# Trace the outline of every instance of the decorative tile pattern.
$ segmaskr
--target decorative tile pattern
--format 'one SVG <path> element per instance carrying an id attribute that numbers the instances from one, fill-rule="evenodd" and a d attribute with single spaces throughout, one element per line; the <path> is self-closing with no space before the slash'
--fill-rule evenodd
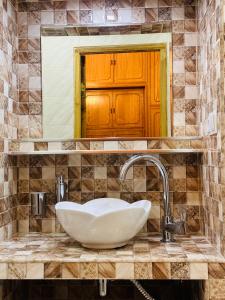
<path id="1" fill-rule="evenodd" d="M 184 205 L 188 214 L 188 232 L 203 233 L 203 219 L 206 234 L 216 247 L 224 252 L 223 204 L 224 192 L 224 151 L 222 147 L 224 139 L 224 110 L 223 106 L 224 90 L 224 67 L 223 62 L 224 48 L 224 27 L 222 14 L 223 2 L 200 0 L 197 17 L 195 1 L 152 1 L 133 1 L 133 7 L 128 2 L 108 1 L 97 4 L 92 1 L 55 1 L 51 2 L 35 1 L 18 1 L 18 29 L 15 22 L 16 16 L 15 2 L 5 1 L 0 6 L 0 26 L 3 38 L 0 46 L 2 70 L 8 70 L 8 75 L 0 70 L 0 94 L 2 102 L 0 114 L 0 175 L 2 179 L 0 185 L 0 240 L 11 236 L 16 230 L 16 222 L 18 218 L 19 232 L 27 232 L 33 230 L 48 232 L 61 230 L 54 213 L 55 190 L 55 175 L 63 173 L 68 183 L 68 194 L 71 200 L 79 202 L 102 196 L 113 195 L 131 201 L 144 198 L 151 199 L 153 204 L 152 214 L 147 225 L 149 231 L 158 231 L 159 227 L 161 187 L 158 183 L 159 176 L 152 166 L 140 165 L 134 166 L 133 170 L 124 184 L 120 186 L 117 180 L 118 169 L 128 156 L 105 155 L 87 156 L 83 155 L 41 156 L 30 156 L 11 157 L 7 156 L 8 142 L 2 138 L 16 138 L 19 127 L 19 137 L 42 137 L 41 115 L 40 56 L 40 26 L 44 24 L 76 25 L 82 23 L 117 23 L 125 16 L 130 23 L 141 22 L 143 26 L 130 25 L 129 32 L 173 32 L 173 57 L 174 135 L 198 135 L 198 124 L 202 124 L 200 132 L 204 134 L 204 148 L 208 150 L 202 156 L 202 174 L 200 170 L 201 157 L 196 154 L 166 155 L 159 156 L 169 170 L 171 198 L 175 217 L 179 217 L 180 211 Z M 36 255 L 44 261 L 24 262 L 23 258 L 33 255 L 29 244 L 22 239 L 12 256 L 12 261 L 5 262 L 9 250 L 7 242 L 0 243 L 0 257 L 3 261 L 0 265 L 0 275 L 1 279 L 37 278 L 119 278 L 126 276 L 139 279 L 144 278 L 205 279 L 210 278 L 209 297 L 214 300 L 224 298 L 224 260 L 214 248 L 199 238 L 185 239 L 179 244 L 155 247 L 156 242 L 136 241 L 133 246 L 133 254 L 124 261 L 124 256 L 116 252 L 112 262 L 104 261 L 104 256 L 100 251 L 96 254 L 101 261 L 84 261 L 86 257 L 80 254 L 84 250 L 76 244 L 78 251 L 73 253 L 72 262 L 67 258 L 59 262 L 59 253 L 51 253 L 56 260 L 45 260 L 49 250 L 44 247 L 45 239 L 44 235 L 39 239 L 41 251 Z M 80 150 L 151 149 L 179 149 L 202 148 L 201 141 L 195 140 L 190 141 L 153 140 L 128 142 L 79 142 L 49 143 L 41 141 L 22 144 L 15 142 L 9 144 L 9 151 L 41 151 Z M 42 220 L 29 218 L 29 192 L 40 189 L 47 191 L 47 218 Z M 207 120 L 212 112 L 217 117 L 217 134 L 209 136 Z M 20 65 L 16 66 L 17 56 L 16 43 L 17 33 L 19 46 L 18 60 Z M 203 208 L 202 210 L 200 175 L 203 180 Z M 111 29 L 99 29 L 101 34 L 109 34 Z M 19 110 L 17 110 L 17 81 L 19 92 Z M 199 31 L 199 48 L 197 41 L 197 26 Z M 59 241 L 51 244 L 56 249 Z M 73 260 L 82 259 L 81 264 Z M 198 99 L 198 86 L 201 95 Z M 65 253 L 68 248 L 66 244 Z"/>
<path id="2" fill-rule="evenodd" d="M 7 155 L 8 147 L 8 139 L 13 138 L 17 138 L 18 119 L 17 114 L 18 99 L 17 94 L 17 81 L 18 77 L 17 60 L 17 33 L 16 14 L 15 1 L 5 1 L 0 1 L 0 240 L 10 237 L 17 230 L 16 225 L 17 186 L 16 181 L 17 173 L 15 168 L 16 162 L 16 158 L 12 158 Z M 25 79 L 22 77 L 21 82 L 25 85 Z"/>
<path id="3" fill-rule="evenodd" d="M 203 156 L 202 164 L 203 200 L 203 211 L 205 222 L 205 232 L 210 241 L 220 250 L 225 254 L 224 231 L 224 182 L 224 128 L 224 38 L 224 1 L 207 1 L 199 0 L 198 19 L 199 36 L 198 67 L 199 72 L 198 77 L 200 88 L 201 118 L 200 116 L 202 127 L 201 132 L 204 136 L 205 147 L 207 150 Z M 211 130 L 208 125 L 210 119 L 216 123 L 215 126 L 211 125 Z"/>
<path id="4" fill-rule="evenodd" d="M 160 175 L 158 171 L 154 166 L 142 161 L 131 167 L 124 182 L 119 181 L 119 176 L 120 168 L 131 155 L 125 154 L 91 154 L 71 154 L 69 155 L 22 155 L 18 156 L 18 198 L 19 206 L 17 210 L 18 229 L 20 233 L 32 231 L 45 232 L 56 232 L 62 230 L 56 219 L 54 205 L 56 202 L 56 191 L 55 178 L 59 175 L 63 175 L 67 184 L 67 189 L 66 198 L 77 203 L 84 203 L 95 198 L 108 197 L 118 197 L 129 202 L 133 202 L 143 199 L 148 199 L 152 201 L 152 207 L 148 221 L 143 230 L 151 232 L 160 232 L 160 220 L 163 213 L 161 197 L 162 197 L 162 185 Z M 201 155 L 196 153 L 182 154 L 157 154 L 168 170 L 169 178 L 170 197 L 172 212 L 175 218 L 179 220 L 182 210 L 186 210 L 187 218 L 187 233 L 200 234 L 203 232 L 203 220 L 201 212 L 201 185 L 199 164 L 201 161 Z M 31 216 L 30 201 L 29 192 L 46 191 L 46 216 L 42 219 L 36 219 Z"/>

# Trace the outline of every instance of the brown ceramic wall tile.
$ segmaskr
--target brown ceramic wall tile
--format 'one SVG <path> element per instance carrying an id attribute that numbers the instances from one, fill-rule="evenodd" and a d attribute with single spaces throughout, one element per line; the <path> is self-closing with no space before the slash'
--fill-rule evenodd
<path id="1" fill-rule="evenodd" d="M 45 263 L 44 266 L 44 278 L 53 279 L 61 278 L 61 265 L 59 263 L 55 263 L 53 262 L 51 263 Z"/>
<path id="2" fill-rule="evenodd" d="M 225 279 L 225 265 L 222 263 L 211 263 L 208 265 L 209 279 Z"/>
<path id="3" fill-rule="evenodd" d="M 167 279 L 171 278 L 171 274 L 170 265 L 169 263 L 159 263 L 153 262 L 152 265 L 152 273 L 153 279 Z"/>
<path id="4" fill-rule="evenodd" d="M 112 278 L 116 278 L 116 270 L 115 263 L 105 262 L 106 263 L 102 263 L 98 264 L 98 277 L 100 278 L 104 278 L 108 279 Z"/>
<path id="5" fill-rule="evenodd" d="M 80 264 L 78 263 L 64 263 L 62 266 L 62 278 L 65 279 L 71 279 L 80 278 Z"/>
<path id="6" fill-rule="evenodd" d="M 46 142 L 35 142 L 34 145 L 34 150 L 37 151 L 44 151 L 48 150 L 48 143 Z"/>
<path id="7" fill-rule="evenodd" d="M 200 1 L 198 10 L 199 20 L 198 24 L 199 30 L 199 44 L 198 59 L 199 81 L 201 85 L 200 94 L 201 105 L 200 109 L 202 128 L 202 133 L 205 137 L 204 142 L 207 151 L 203 156 L 202 165 L 203 195 L 203 212 L 205 220 L 205 232 L 211 242 L 220 250 L 224 253 L 225 245 L 224 241 L 223 216 L 218 212 L 224 209 L 224 205 L 222 200 L 224 196 L 224 169 L 222 161 L 224 156 L 224 150 L 222 146 L 224 139 L 224 110 L 223 106 L 224 90 L 224 33 L 223 2 L 217 2 L 213 1 L 209 2 Z M 210 114 L 214 114 L 217 121 L 216 127 L 213 133 L 208 129 L 208 123 Z M 192 13 L 190 7 L 188 14 Z M 206 93 L 208 89 L 211 93 Z M 206 56 L 207 58 L 207 68 L 206 65 Z"/>

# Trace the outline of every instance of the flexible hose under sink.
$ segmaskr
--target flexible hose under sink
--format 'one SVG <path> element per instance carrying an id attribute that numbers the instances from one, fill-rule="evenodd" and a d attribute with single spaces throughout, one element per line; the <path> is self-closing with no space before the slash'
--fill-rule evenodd
<path id="1" fill-rule="evenodd" d="M 151 296 L 142 286 L 137 280 L 130 280 L 136 287 L 143 296 L 148 300 L 157 300 Z"/>

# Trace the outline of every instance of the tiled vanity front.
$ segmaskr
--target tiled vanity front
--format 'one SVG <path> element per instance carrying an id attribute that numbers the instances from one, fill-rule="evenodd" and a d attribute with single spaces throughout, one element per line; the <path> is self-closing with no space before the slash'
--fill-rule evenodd
<path id="1" fill-rule="evenodd" d="M 143 234 L 138 236 L 126 246 L 111 250 L 92 250 L 84 248 L 65 234 L 46 234 L 32 233 L 22 236 L 17 236 L 10 240 L 0 242 L 0 279 L 100 279 L 104 278 L 109 279 L 205 279 L 219 279 L 224 278 L 225 274 L 224 270 L 225 260 L 204 237 L 188 236 L 177 238 L 176 242 L 167 244 L 159 242 L 161 237 L 147 234 Z"/>

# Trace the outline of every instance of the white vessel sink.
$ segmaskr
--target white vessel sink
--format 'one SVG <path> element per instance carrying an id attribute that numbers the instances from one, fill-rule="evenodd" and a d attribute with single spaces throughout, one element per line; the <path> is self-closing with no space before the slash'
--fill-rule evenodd
<path id="1" fill-rule="evenodd" d="M 127 202 L 119 199 L 111 198 L 98 198 L 90 201 L 82 205 L 66 201 L 57 203 L 55 207 L 56 209 L 56 214 L 64 230 L 73 238 L 81 243 L 85 247 L 99 249 L 108 249 L 123 246 L 141 230 L 148 218 L 151 207 L 151 202 L 147 200 L 143 200 L 130 204 Z"/>

